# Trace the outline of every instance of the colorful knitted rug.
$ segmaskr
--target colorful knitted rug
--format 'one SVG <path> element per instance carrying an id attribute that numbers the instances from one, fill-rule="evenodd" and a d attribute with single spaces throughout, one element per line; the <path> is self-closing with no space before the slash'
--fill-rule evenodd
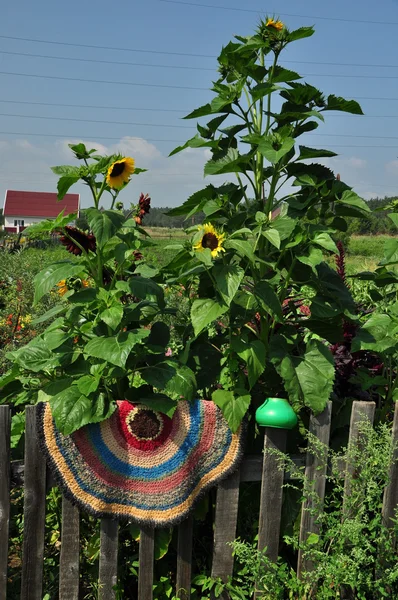
<path id="1" fill-rule="evenodd" d="M 231 431 L 220 411 L 212 401 L 197 400 L 193 402 L 180 401 L 172 418 L 151 409 L 142 404 L 133 404 L 127 401 L 118 401 L 116 410 L 110 418 L 98 424 L 90 424 L 67 436 L 62 435 L 56 428 L 49 403 L 38 404 L 38 431 L 40 444 L 59 485 L 70 500 L 81 508 L 98 517 L 126 518 L 135 520 L 143 525 L 158 526 L 170 525 L 184 518 L 202 493 L 225 477 L 237 467 L 242 451 L 242 427 L 235 435 Z"/>

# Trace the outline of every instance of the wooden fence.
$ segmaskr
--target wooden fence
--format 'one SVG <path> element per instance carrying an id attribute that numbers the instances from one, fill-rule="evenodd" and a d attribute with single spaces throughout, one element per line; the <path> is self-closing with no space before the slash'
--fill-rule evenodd
<path id="1" fill-rule="evenodd" d="M 10 409 L 6 406 L 0 406 L 0 600 L 7 600 L 8 541 L 10 509 L 10 486 L 24 486 L 24 534 L 22 556 L 21 600 L 42 600 L 44 592 L 42 588 L 46 498 L 46 491 L 54 485 L 37 444 L 35 426 L 35 406 L 26 407 L 25 457 L 23 461 L 10 462 Z M 279 545 L 284 473 L 279 468 L 277 455 L 265 452 L 264 456 L 245 456 L 239 470 L 218 486 L 215 515 L 212 576 L 227 580 L 233 570 L 232 548 L 227 544 L 235 539 L 236 533 L 240 482 L 262 481 L 258 538 L 259 549 L 267 548 L 267 552 L 272 561 L 277 559 Z M 79 511 L 63 497 L 59 584 L 59 600 L 79 600 Z M 117 581 L 118 540 L 118 521 L 102 518 L 100 527 L 99 600 L 114 600 L 114 588 Z M 182 600 L 189 600 L 192 575 L 192 542 L 193 522 L 190 516 L 178 526 L 178 543 L 176 573 L 176 593 Z M 153 600 L 154 529 L 142 528 L 140 536 L 138 584 L 138 600 Z M 398 466 L 395 460 L 391 468 L 389 487 L 384 491 L 383 514 L 387 524 L 392 517 L 398 502 Z M 371 402 L 354 402 L 351 417 L 349 443 L 356 443 L 359 435 L 358 424 L 365 415 L 373 424 L 375 405 Z M 307 476 L 314 481 L 319 498 L 324 499 L 326 466 L 321 464 L 312 454 L 307 453 L 304 463 Z M 310 430 L 323 444 L 329 445 L 331 414 L 331 402 L 321 415 L 311 418 Z M 287 431 L 266 428 L 264 434 L 264 449 L 275 448 L 285 451 Z M 317 523 L 310 510 L 302 510 L 300 536 L 302 541 L 312 532 L 317 533 Z M 394 443 L 398 443 L 398 402 L 396 405 L 392 434 Z M 311 567 L 299 555 L 298 572 Z M 347 485 L 345 493 L 350 493 Z M 311 509 L 308 503 L 304 508 Z"/>

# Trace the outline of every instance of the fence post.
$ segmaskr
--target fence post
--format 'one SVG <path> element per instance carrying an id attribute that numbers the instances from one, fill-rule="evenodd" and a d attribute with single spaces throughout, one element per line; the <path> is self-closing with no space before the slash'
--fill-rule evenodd
<path id="1" fill-rule="evenodd" d="M 10 437 L 11 413 L 8 406 L 0 406 L 0 600 L 6 600 L 7 577 L 8 555 L 9 520 L 10 514 Z"/>
<path id="2" fill-rule="evenodd" d="M 153 596 L 153 575 L 154 553 L 154 528 L 145 527 L 140 529 L 139 556 L 138 592 L 138 600 L 152 600 Z"/>
<path id="3" fill-rule="evenodd" d="M 311 512 L 316 508 L 323 511 L 323 505 L 325 493 L 327 462 L 327 451 L 325 455 L 317 453 L 316 455 L 312 454 L 307 451 L 306 458 L 305 478 L 307 482 L 311 482 L 312 488 L 319 500 L 315 507 L 315 499 L 311 497 L 304 501 L 302 507 L 300 530 L 300 545 L 306 540 L 311 533 L 319 534 L 320 528 L 316 516 Z M 327 406 L 321 414 L 317 416 L 311 415 L 309 426 L 309 433 L 316 436 L 323 445 L 328 447 L 329 443 L 331 422 L 332 402 L 328 402 Z M 312 569 L 312 562 L 303 558 L 302 552 L 300 549 L 298 555 L 297 575 L 300 577 L 303 571 L 308 571 Z"/>
<path id="4" fill-rule="evenodd" d="M 192 545 L 193 523 L 193 518 L 191 514 L 179 525 L 178 530 L 177 563 L 176 586 L 176 596 L 182 600 L 190 600 L 191 592 L 191 581 L 192 559 Z"/>
<path id="5" fill-rule="evenodd" d="M 74 506 L 63 496 L 62 503 L 62 521 L 61 544 L 59 575 L 59 600 L 79 600 L 79 510 Z"/>
<path id="6" fill-rule="evenodd" d="M 101 519 L 100 540 L 99 580 L 99 600 L 113 600 L 116 598 L 114 587 L 117 583 L 117 566 L 118 544 L 118 521 L 108 518 Z"/>
<path id="7" fill-rule="evenodd" d="M 36 431 L 36 406 L 27 406 L 25 410 L 26 417 L 25 436 L 24 475 L 24 529 L 22 565 L 21 600 L 42 600 L 43 559 L 44 551 L 45 510 L 46 496 L 46 463 L 38 445 Z"/>
<path id="8" fill-rule="evenodd" d="M 384 492 L 383 505 L 382 512 L 383 518 L 387 526 L 391 526 L 390 520 L 394 519 L 394 512 L 398 505 L 398 402 L 395 402 L 395 408 L 392 435 L 392 442 L 394 450 L 389 477 L 389 483 Z"/>

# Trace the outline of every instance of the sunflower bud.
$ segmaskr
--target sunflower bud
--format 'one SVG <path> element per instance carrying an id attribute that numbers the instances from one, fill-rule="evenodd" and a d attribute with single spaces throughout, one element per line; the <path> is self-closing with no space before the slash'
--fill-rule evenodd
<path id="1" fill-rule="evenodd" d="M 149 213 L 150 209 L 150 205 L 151 199 L 148 194 L 145 194 L 145 196 L 142 192 L 139 199 L 139 203 L 140 213 L 142 215 Z"/>

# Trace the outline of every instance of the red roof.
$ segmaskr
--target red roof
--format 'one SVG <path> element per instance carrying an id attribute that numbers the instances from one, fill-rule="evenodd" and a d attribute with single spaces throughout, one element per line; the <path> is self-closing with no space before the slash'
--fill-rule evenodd
<path id="1" fill-rule="evenodd" d="M 41 192 L 23 191 L 7 190 L 5 199 L 4 210 L 4 216 L 11 216 L 53 218 L 55 218 L 64 209 L 65 215 L 79 211 L 79 194 L 66 194 L 62 201 L 58 201 L 56 193 Z"/>

